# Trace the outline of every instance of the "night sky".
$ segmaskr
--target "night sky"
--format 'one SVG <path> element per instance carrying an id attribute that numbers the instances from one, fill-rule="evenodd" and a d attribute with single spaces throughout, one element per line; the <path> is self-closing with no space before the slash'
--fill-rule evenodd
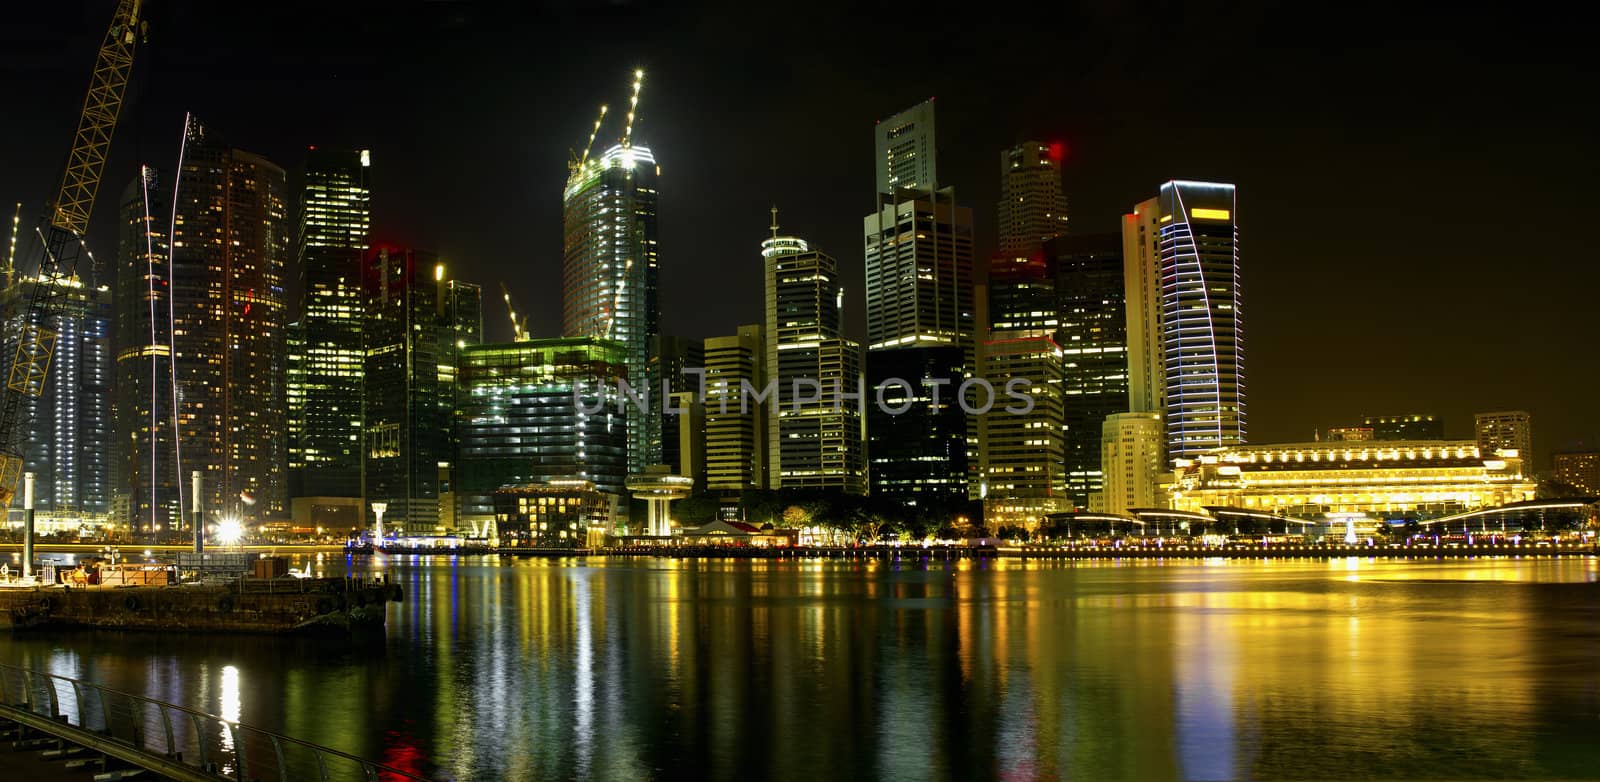
<path id="1" fill-rule="evenodd" d="M 1057 3 L 1030 9 L 999 2 L 944 7 L 912 2 L 784 6 L 645 3 L 209 3 L 156 0 L 95 216 L 94 252 L 115 253 L 115 201 L 141 161 L 167 167 L 188 109 L 233 143 L 297 170 L 306 144 L 372 148 L 377 239 L 439 251 L 462 279 L 483 283 L 490 336 L 509 337 L 497 283 L 509 284 L 537 337 L 560 333 L 561 189 L 569 150 L 584 143 L 599 103 L 625 107 L 632 68 L 647 69 L 636 135 L 662 162 L 663 331 L 694 336 L 720 335 L 761 318 L 760 245 L 774 203 L 785 231 L 806 237 L 841 259 L 853 324 L 861 328 L 861 219 L 872 207 L 872 123 L 931 95 L 937 99 L 941 178 L 977 213 L 980 261 L 994 244 L 999 150 L 1026 137 L 1064 141 L 1073 232 L 1103 232 L 1167 178 L 1217 179 L 1238 184 L 1252 442 L 1310 439 L 1314 428 L 1351 423 L 1363 412 L 1438 412 L 1451 436 L 1470 436 L 1474 410 L 1530 409 L 1542 468 L 1551 449 L 1600 444 L 1592 314 L 1600 271 L 1588 228 L 1597 221 L 1584 186 L 1596 181 L 1594 69 L 1582 26 L 1539 5 L 1512 5 L 1502 12 L 1329 4 L 1325 13 L 1296 5 Z M 6 214 L 20 199 L 29 226 L 54 187 L 112 0 L 8 5 L 0 36 L 0 194 Z"/>

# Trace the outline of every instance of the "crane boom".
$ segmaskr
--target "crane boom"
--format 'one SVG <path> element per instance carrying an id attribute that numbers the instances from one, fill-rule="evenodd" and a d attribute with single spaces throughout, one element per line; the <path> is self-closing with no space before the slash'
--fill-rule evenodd
<path id="1" fill-rule="evenodd" d="M 513 329 L 513 342 L 527 341 L 526 318 L 519 320 L 515 310 L 510 292 L 503 280 L 500 284 L 504 301 L 506 305 L 510 322 Z"/>
<path id="2" fill-rule="evenodd" d="M 143 35 L 144 24 L 140 18 L 142 0 L 120 0 L 98 53 L 61 183 L 44 219 L 42 250 L 36 276 L 23 282 L 32 284 L 22 318 L 7 321 L 20 330 L 0 408 L 0 509 L 9 506 L 21 478 L 32 406 L 25 401 L 43 393 L 58 334 L 48 325 L 63 311 L 65 288 L 76 279 L 78 262 L 85 249 L 84 240 L 133 64 L 136 47 Z"/>

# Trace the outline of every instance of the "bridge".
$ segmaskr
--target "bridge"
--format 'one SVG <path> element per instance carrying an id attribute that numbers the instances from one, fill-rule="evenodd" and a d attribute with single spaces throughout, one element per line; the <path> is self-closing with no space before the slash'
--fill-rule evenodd
<path id="1" fill-rule="evenodd" d="M 118 761 L 133 769 L 111 770 L 95 777 L 108 780 L 134 777 L 138 768 L 161 778 L 187 782 L 355 782 L 426 780 L 416 774 L 325 747 L 177 705 L 103 687 L 81 680 L 0 663 L 0 734 L 12 733 L 16 749 L 42 749 L 41 756 L 60 763 L 61 775 L 96 764 L 111 765 Z"/>

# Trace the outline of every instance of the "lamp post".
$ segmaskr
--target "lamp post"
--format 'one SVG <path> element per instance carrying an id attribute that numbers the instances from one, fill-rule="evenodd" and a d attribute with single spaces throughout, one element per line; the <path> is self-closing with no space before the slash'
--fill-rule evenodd
<path id="1" fill-rule="evenodd" d="M 197 554 L 203 553 L 204 547 L 204 529 L 202 495 L 203 478 L 201 470 L 193 470 L 192 475 L 192 501 L 193 551 Z"/>
<path id="2" fill-rule="evenodd" d="M 382 547 L 384 538 L 383 516 L 387 508 L 387 502 L 372 502 L 371 507 L 375 514 L 376 518 L 374 550 Z"/>
<path id="3" fill-rule="evenodd" d="M 24 475 L 24 507 L 25 511 L 24 532 L 24 546 L 22 568 L 22 575 L 25 581 L 33 576 L 35 510 L 34 505 L 35 473 L 27 471 Z"/>

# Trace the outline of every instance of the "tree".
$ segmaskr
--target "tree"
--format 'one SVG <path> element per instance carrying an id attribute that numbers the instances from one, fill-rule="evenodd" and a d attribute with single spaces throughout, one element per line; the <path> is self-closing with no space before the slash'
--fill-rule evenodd
<path id="1" fill-rule="evenodd" d="M 741 510 L 746 521 L 757 524 L 776 523 L 787 506 L 779 492 L 761 489 L 746 489 L 741 494 L 740 502 Z"/>
<path id="2" fill-rule="evenodd" d="M 719 496 L 712 492 L 697 492 L 673 504 L 672 512 L 684 526 L 701 526 L 716 519 L 721 505 Z"/>
<path id="3" fill-rule="evenodd" d="M 790 505 L 782 512 L 781 525 L 786 528 L 797 528 L 808 526 L 814 517 L 811 511 L 798 505 Z"/>

